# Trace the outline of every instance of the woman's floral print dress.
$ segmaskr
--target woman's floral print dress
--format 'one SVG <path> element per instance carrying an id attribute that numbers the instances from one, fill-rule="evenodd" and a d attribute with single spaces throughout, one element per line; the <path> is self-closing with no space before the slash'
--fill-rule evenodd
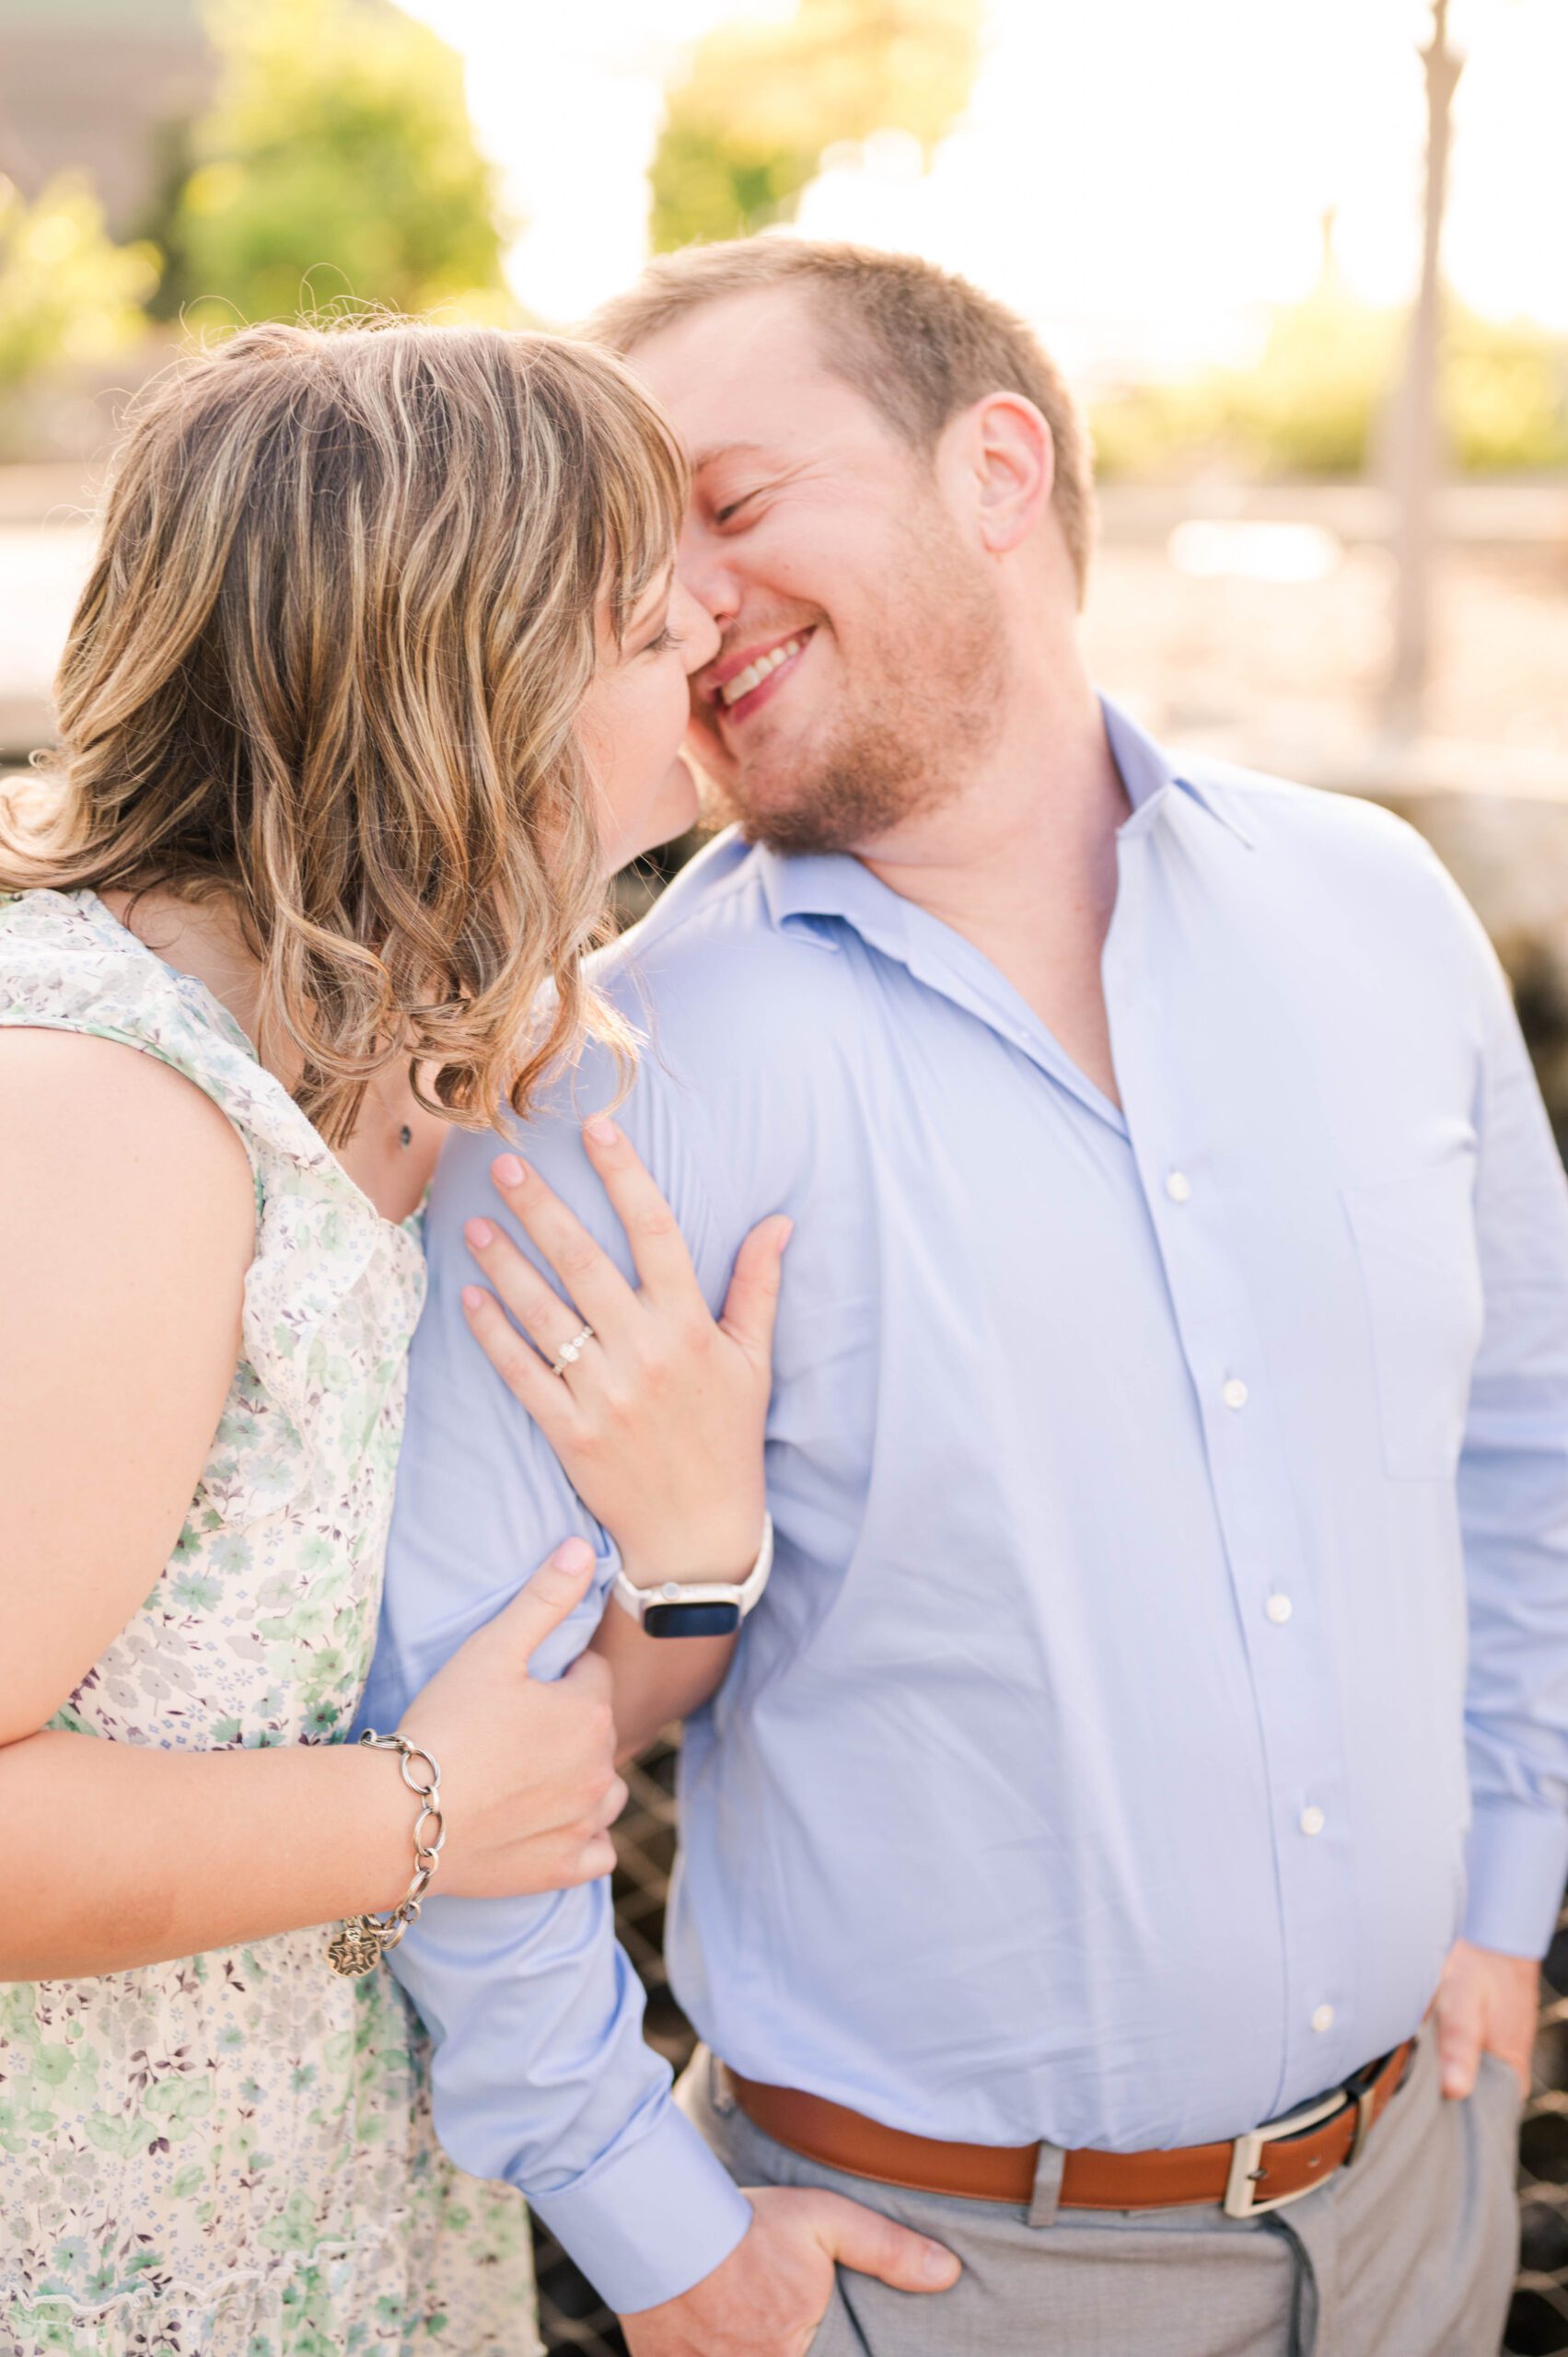
<path id="1" fill-rule="evenodd" d="M 520 2196 L 458 2174 L 433 2142 L 419 2027 L 387 1970 L 350 1983 L 328 1968 L 322 1930 L 98 1978 L 0 1987 L 0 2347 L 7 2357 L 354 2357 L 357 2351 L 528 2357 L 537 2350 L 527 2217 Z M 241 1360 L 178 1547 L 149 1596 L 52 1724 L 101 1739 L 192 1750 L 343 1740 L 354 1713 L 372 1651 L 405 1391 L 405 1359 L 424 1285 L 418 1231 L 382 1220 L 208 991 L 157 960 L 89 892 L 0 898 L 0 1023 L 77 1030 L 134 1046 L 188 1075 L 226 1112 L 248 1149 L 258 1202 L 255 1258 L 246 1279 Z"/>

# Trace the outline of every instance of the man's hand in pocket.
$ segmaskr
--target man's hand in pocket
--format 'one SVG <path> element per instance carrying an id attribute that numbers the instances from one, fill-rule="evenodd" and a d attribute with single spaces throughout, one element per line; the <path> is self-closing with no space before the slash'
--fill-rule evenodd
<path id="1" fill-rule="evenodd" d="M 926 2293 L 951 2288 L 961 2270 L 951 2252 L 865 2207 L 830 2191 L 790 2189 L 749 2189 L 755 2221 L 738 2246 L 720 2266 L 678 2299 L 624 2316 L 621 2321 L 632 2357 L 805 2357 L 833 2295 L 836 2264 L 873 2276 L 905 2293 Z"/>

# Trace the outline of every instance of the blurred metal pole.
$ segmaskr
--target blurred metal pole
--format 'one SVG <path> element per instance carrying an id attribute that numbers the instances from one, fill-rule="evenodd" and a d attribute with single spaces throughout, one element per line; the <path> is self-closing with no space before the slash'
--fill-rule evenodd
<path id="1" fill-rule="evenodd" d="M 1447 43 L 1448 0 L 1433 0 L 1432 36 L 1422 56 L 1425 75 L 1428 121 L 1422 268 L 1395 417 L 1391 448 L 1391 482 L 1398 508 L 1393 547 L 1397 564 L 1392 660 L 1385 697 L 1384 719 L 1389 734 L 1409 738 L 1419 727 L 1430 653 L 1432 563 L 1435 541 L 1434 511 L 1439 467 L 1438 368 L 1442 300 L 1440 261 L 1451 134 L 1451 107 L 1464 61 Z"/>

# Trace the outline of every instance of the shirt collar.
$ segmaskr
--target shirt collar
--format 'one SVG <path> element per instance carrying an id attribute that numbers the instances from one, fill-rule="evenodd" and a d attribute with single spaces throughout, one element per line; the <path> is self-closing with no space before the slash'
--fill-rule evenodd
<path id="1" fill-rule="evenodd" d="M 1250 850 L 1252 842 L 1221 792 L 1184 764 L 1180 766 L 1114 702 L 1102 694 L 1099 698 L 1109 743 L 1133 811 L 1120 831 L 1124 835 L 1142 830 L 1152 822 L 1155 810 L 1172 791 L 1181 793 Z"/>
<path id="2" fill-rule="evenodd" d="M 855 857 L 847 853 L 781 853 L 762 845 L 755 853 L 773 924 L 818 916 L 844 918 L 861 931 L 904 934 L 899 912 L 907 905 Z M 1119 832 L 1124 838 L 1147 831 L 1173 795 L 1180 795 L 1249 849 L 1252 841 L 1216 787 L 1181 767 L 1115 702 L 1102 695 L 1100 701 L 1110 749 L 1132 808 Z"/>

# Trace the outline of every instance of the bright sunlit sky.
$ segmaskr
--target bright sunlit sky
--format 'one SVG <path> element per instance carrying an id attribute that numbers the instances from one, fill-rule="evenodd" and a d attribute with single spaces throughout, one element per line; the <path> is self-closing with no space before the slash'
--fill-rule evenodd
<path id="1" fill-rule="evenodd" d="M 1334 207 L 1336 256 L 1353 287 L 1377 300 L 1402 300 L 1416 273 L 1423 98 L 1416 51 L 1430 20 L 1422 0 L 988 0 L 987 48 L 968 114 L 923 177 L 908 142 L 887 138 L 817 180 L 799 208 L 803 228 L 918 250 L 975 277 L 1050 331 L 1063 360 L 1081 368 L 1175 366 L 1237 351 L 1261 305 L 1300 296 L 1317 274 L 1323 212 Z M 504 171 L 506 204 L 526 226 L 509 262 L 518 296 L 546 320 L 573 319 L 633 275 L 645 251 L 646 182 L 667 80 L 688 45 L 718 21 L 789 17 L 790 0 L 404 0 L 463 54 L 479 136 Z M 1568 327 L 1568 0 L 1451 0 L 1450 34 L 1468 60 L 1458 95 L 1446 261 L 1451 284 L 1476 308 Z"/>

